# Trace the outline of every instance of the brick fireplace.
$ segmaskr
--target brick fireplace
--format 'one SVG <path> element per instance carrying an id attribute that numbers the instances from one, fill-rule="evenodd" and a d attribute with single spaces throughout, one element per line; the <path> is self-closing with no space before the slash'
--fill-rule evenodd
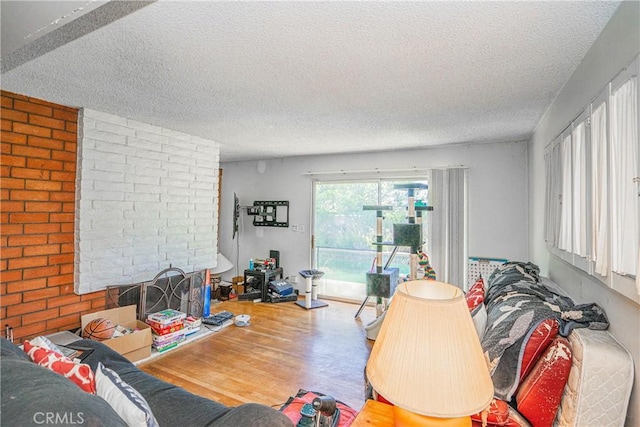
<path id="1" fill-rule="evenodd" d="M 105 305 L 105 292 L 101 291 L 80 295 L 74 294 L 74 215 L 75 207 L 78 110 L 40 100 L 2 91 L 1 164 L 1 253 L 0 316 L 3 334 L 7 325 L 13 328 L 16 341 L 37 335 L 79 327 L 81 313 L 103 309 Z"/>

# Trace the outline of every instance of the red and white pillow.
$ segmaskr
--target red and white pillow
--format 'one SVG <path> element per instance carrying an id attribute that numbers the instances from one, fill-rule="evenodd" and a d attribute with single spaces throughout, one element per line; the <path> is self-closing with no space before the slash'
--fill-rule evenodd
<path id="1" fill-rule="evenodd" d="M 47 368 L 69 379 L 77 385 L 83 390 L 94 395 L 96 391 L 94 374 L 89 365 L 75 362 L 61 354 L 46 348 L 33 345 L 27 340 L 23 344 L 24 350 L 29 356 L 34 363 Z"/>
<path id="2" fill-rule="evenodd" d="M 558 336 L 551 343 L 537 361 L 530 373 L 520 385 L 516 397 L 517 411 L 524 416 L 536 427 L 552 427 L 564 390 L 569 375 L 572 362 L 572 352 L 570 344 L 566 338 Z"/>
<path id="3" fill-rule="evenodd" d="M 474 423 L 480 423 L 481 426 L 484 419 L 489 426 L 503 426 L 509 421 L 509 406 L 506 401 L 494 398 L 491 402 L 489 406 L 485 411 L 472 415 L 471 418 Z"/>
<path id="4" fill-rule="evenodd" d="M 482 340 L 487 321 L 487 312 L 484 304 L 485 294 L 485 285 L 484 280 L 481 276 L 468 291 L 465 295 L 466 301 L 477 331 L 479 339 Z"/>
<path id="5" fill-rule="evenodd" d="M 534 330 L 529 337 L 524 348 L 519 379 L 521 382 L 528 374 L 544 352 L 558 335 L 559 329 L 559 324 L 556 319 L 548 318 L 540 323 Z"/>
<path id="6" fill-rule="evenodd" d="M 479 277 L 465 295 L 466 300 L 469 310 L 473 316 L 474 311 L 480 306 L 483 305 L 485 296 L 485 285 L 483 277 Z"/>

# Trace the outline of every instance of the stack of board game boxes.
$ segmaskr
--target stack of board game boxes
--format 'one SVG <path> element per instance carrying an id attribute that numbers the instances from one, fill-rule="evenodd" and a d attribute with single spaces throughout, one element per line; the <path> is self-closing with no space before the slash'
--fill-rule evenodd
<path id="1" fill-rule="evenodd" d="M 152 329 L 152 346 L 160 353 L 178 346 L 179 343 L 185 340 L 186 333 L 185 326 L 186 313 L 181 312 L 173 309 L 167 309 L 154 313 L 148 314 L 146 322 Z"/>

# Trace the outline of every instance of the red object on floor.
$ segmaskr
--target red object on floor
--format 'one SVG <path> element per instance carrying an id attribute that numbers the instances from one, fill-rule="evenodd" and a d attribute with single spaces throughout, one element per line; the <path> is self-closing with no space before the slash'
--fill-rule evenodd
<path id="1" fill-rule="evenodd" d="M 300 411 L 305 404 L 311 404 L 316 397 L 324 396 L 323 394 L 306 391 L 301 389 L 296 396 L 289 399 L 283 406 L 280 411 L 290 418 L 294 425 L 297 425 L 298 421 L 302 418 Z M 340 411 L 340 418 L 337 427 L 345 427 L 350 426 L 357 416 L 358 412 L 340 401 L 336 400 L 336 406 Z"/>

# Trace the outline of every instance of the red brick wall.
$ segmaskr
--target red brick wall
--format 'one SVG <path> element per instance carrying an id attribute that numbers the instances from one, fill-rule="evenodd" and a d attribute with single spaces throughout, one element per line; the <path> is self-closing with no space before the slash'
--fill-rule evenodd
<path id="1" fill-rule="evenodd" d="M 0 273 L 0 316 L 2 336 L 7 325 L 14 327 L 14 337 L 17 342 L 39 335 L 80 327 L 80 314 L 105 309 L 105 291 L 81 295 L 74 294 L 74 224 L 78 110 L 1 90 L 1 127 L 0 188 L 1 192 L 0 219 L 1 250 Z"/>

